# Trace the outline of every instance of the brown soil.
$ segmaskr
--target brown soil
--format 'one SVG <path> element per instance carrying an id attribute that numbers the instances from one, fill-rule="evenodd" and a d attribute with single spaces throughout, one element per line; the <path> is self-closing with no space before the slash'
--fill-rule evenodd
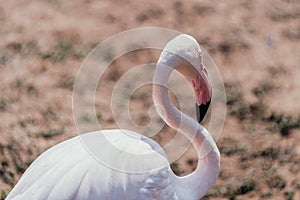
<path id="1" fill-rule="evenodd" d="M 61 0 L 27 1 L 1 1 L 0 6 L 0 150 L 0 195 L 2 200 L 32 161 L 47 148 L 76 135 L 72 114 L 72 88 L 75 75 L 87 53 L 102 41 L 112 35 L 132 28 L 154 26 L 173 29 L 194 36 L 209 53 L 219 68 L 226 86 L 228 102 L 226 123 L 218 144 L 222 157 L 220 177 L 205 199 L 300 199 L 300 120 L 299 115 L 300 89 L 300 0 L 250 1 L 199 1 L 193 0 L 182 3 L 178 1 L 161 1 L 155 0 L 146 2 L 126 0 L 103 1 L 81 0 L 67 1 Z M 109 82 L 108 87 L 97 91 L 97 102 L 96 106 L 98 117 L 105 129 L 115 127 L 109 99 L 110 86 L 131 66 L 156 61 L 159 55 L 158 51 L 135 52 L 130 56 L 123 56 L 112 64 L 104 80 Z M 147 113 L 139 112 L 151 108 L 151 88 L 145 87 L 146 93 L 137 93 L 131 104 L 139 110 L 134 112 L 133 118 L 141 125 L 148 123 Z M 178 175 L 188 174 L 196 167 L 195 150 L 191 148 L 178 160 L 171 165 Z M 164 127 L 165 133 L 153 138 L 163 144 L 175 135 L 170 128 Z"/>

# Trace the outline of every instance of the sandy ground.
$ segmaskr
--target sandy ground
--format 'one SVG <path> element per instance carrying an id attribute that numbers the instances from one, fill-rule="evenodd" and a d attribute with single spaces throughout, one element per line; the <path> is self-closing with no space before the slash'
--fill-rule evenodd
<path id="1" fill-rule="evenodd" d="M 72 88 L 76 73 L 89 51 L 102 41 L 112 35 L 129 29 L 152 26 L 168 28 L 192 35 L 209 53 L 218 67 L 225 83 L 228 101 L 226 122 L 222 134 L 217 143 L 222 155 L 221 170 L 218 181 L 205 198 L 212 199 L 300 199 L 300 120 L 299 116 L 300 88 L 300 0 L 248 1 L 199 1 L 193 0 L 183 3 L 179 1 L 159 1 L 155 0 L 146 2 L 126 0 L 105 1 L 77 0 L 71 1 L 57 0 L 25 1 L 1 1 L 0 6 L 0 173 L 1 200 L 5 197 L 27 167 L 38 155 L 51 146 L 76 135 L 72 112 Z M 110 107 L 109 97 L 111 90 L 110 86 L 129 69 L 133 66 L 156 61 L 160 52 L 156 50 L 148 50 L 121 57 L 112 64 L 103 79 L 108 83 L 106 88 L 98 88 L 96 96 L 96 109 L 98 118 L 104 128 L 116 127 Z M 136 93 L 130 105 L 137 124 L 143 125 L 148 123 L 147 112 L 141 112 L 152 107 L 151 87 L 146 87 L 141 91 Z M 184 155 L 172 164 L 174 171 L 180 175 L 190 174 L 197 164 L 194 148 L 190 148 Z M 162 145 L 174 137 L 174 132 L 166 126 L 163 133 L 152 137 Z M 86 117 L 81 120 L 88 122 L 90 118 Z"/>

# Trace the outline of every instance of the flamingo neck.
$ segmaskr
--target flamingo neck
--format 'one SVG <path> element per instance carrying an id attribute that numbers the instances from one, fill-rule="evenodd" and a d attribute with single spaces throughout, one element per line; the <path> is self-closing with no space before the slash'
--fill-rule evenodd
<path id="1" fill-rule="evenodd" d="M 193 173 L 183 177 L 179 177 L 173 174 L 173 182 L 176 189 L 177 196 L 181 199 L 198 199 L 204 196 L 217 179 L 219 170 L 220 154 L 213 139 L 205 128 L 195 121 L 195 120 L 178 110 L 169 99 L 168 90 L 168 79 L 171 73 L 176 67 L 176 62 L 169 62 L 168 59 L 159 59 L 154 75 L 153 82 L 153 99 L 159 114 L 166 123 L 171 127 L 183 133 L 192 143 L 197 152 L 198 160 L 198 164 L 196 169 Z"/>

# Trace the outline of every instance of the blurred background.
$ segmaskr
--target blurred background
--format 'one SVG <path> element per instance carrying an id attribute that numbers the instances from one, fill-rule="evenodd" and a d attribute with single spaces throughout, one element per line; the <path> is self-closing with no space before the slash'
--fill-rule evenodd
<path id="1" fill-rule="evenodd" d="M 72 89 L 76 73 L 87 54 L 99 43 L 114 34 L 133 28 L 152 26 L 168 28 L 192 35 L 207 50 L 219 69 L 225 84 L 227 99 L 227 115 L 223 132 L 217 143 L 222 155 L 220 177 L 204 199 L 300 199 L 300 65 L 300 0 L 248 1 L 244 0 L 220 1 L 214 0 L 210 1 L 192 0 L 184 2 L 178 1 L 163 1 L 154 0 L 145 2 L 126 0 L 103 1 L 81 0 L 68 1 L 64 0 L 23 0 L 23 1 L 0 1 L 0 198 L 4 198 L 33 160 L 46 149 L 69 138 L 76 136 L 72 113 Z M 160 52 L 152 50 L 134 52 L 113 62 L 106 74 L 105 81 L 113 84 L 130 66 L 157 61 Z M 97 93 L 97 118 L 105 128 L 115 128 L 114 119 L 109 106 L 109 87 Z M 198 163 L 194 151 L 191 147 L 184 155 L 172 164 L 173 171 L 180 176 L 191 173 Z M 140 110 L 146 110 L 151 104 L 151 87 L 148 92 L 137 92 L 130 103 Z M 166 127 L 163 135 L 152 137 L 161 144 L 173 138 L 172 131 Z M 133 117 L 140 125 L 147 124 L 148 120 L 146 113 L 135 112 Z M 87 116 L 81 120 L 90 121 Z"/>

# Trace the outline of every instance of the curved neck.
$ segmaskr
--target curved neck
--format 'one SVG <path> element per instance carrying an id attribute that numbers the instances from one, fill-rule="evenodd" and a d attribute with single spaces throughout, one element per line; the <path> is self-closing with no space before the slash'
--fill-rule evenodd
<path id="1" fill-rule="evenodd" d="M 172 103 L 169 98 L 168 91 L 168 79 L 172 71 L 178 66 L 173 63 L 166 62 L 161 58 L 158 62 L 154 75 L 153 82 L 153 98 L 157 111 L 164 121 L 171 127 L 183 133 L 192 143 L 197 152 L 198 160 L 198 164 L 196 169 L 193 173 L 183 177 L 177 177 L 174 173 L 174 184 L 176 188 L 176 193 L 179 199 L 188 199 L 187 197 L 191 197 L 190 199 L 198 199 L 204 196 L 217 179 L 219 170 L 220 154 L 213 139 L 206 129 L 194 120 L 177 109 Z"/>

